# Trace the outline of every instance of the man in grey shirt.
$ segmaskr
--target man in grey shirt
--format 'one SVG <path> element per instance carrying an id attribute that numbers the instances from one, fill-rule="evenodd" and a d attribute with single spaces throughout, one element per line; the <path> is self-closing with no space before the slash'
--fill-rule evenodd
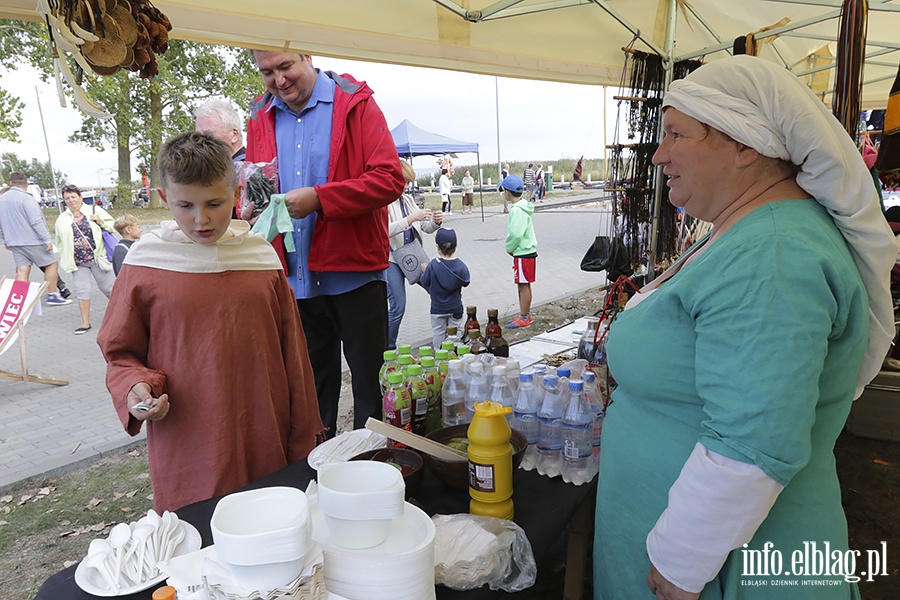
<path id="1" fill-rule="evenodd" d="M 32 196 L 26 190 L 29 182 L 23 173 L 14 172 L 10 174 L 10 186 L 6 192 L 0 194 L 0 237 L 4 242 L 6 249 L 12 251 L 16 266 L 16 280 L 29 281 L 31 266 L 36 265 L 44 270 L 44 278 L 48 285 L 47 306 L 58 306 L 70 304 L 72 300 L 64 299 L 57 290 L 58 256 L 53 250 L 53 243 L 42 212 Z"/>

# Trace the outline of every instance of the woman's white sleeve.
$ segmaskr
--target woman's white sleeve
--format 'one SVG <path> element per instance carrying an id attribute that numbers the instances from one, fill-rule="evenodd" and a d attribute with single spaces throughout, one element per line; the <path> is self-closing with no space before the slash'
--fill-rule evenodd
<path id="1" fill-rule="evenodd" d="M 646 545 L 650 560 L 663 577 L 686 592 L 699 593 L 708 582 L 715 578 L 731 551 L 750 541 L 784 487 L 766 475 L 756 464 L 737 461 L 708 450 L 698 441 L 678 478 L 669 490 L 668 505 L 647 537 Z"/>

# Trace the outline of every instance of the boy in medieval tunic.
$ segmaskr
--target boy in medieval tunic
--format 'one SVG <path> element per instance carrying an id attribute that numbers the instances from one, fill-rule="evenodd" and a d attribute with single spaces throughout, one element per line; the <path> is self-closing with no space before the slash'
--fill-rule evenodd
<path id="1" fill-rule="evenodd" d="M 146 420 L 150 471 L 154 492 L 154 508 L 160 512 L 236 490 L 307 456 L 323 429 L 319 414 L 313 375 L 295 299 L 273 248 L 244 221 L 231 221 L 235 174 L 229 151 L 222 142 L 196 131 L 170 138 L 159 155 L 160 195 L 175 220 L 162 222 L 159 230 L 146 233 L 129 251 L 117 281 L 97 340 L 107 362 L 107 385 L 120 420 L 128 433 L 136 436 Z"/>

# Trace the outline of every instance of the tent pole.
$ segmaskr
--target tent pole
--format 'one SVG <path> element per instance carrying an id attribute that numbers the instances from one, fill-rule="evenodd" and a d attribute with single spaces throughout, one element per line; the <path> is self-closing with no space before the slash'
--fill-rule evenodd
<path id="1" fill-rule="evenodd" d="M 481 211 L 482 223 L 485 220 L 484 215 L 483 192 L 483 187 L 484 183 L 481 174 L 480 151 L 476 152 L 478 165 L 479 181 L 479 191 L 481 207 Z"/>
<path id="2" fill-rule="evenodd" d="M 659 220 L 663 191 L 663 169 L 661 165 L 657 165 L 655 169 L 655 177 L 653 211 L 650 230 L 650 250 L 648 259 L 647 272 L 645 279 L 646 283 L 655 279 L 655 271 L 657 259 L 658 244 Z M 667 19 L 667 28 L 665 46 L 665 53 L 663 60 L 665 71 L 665 79 L 663 93 L 667 90 L 673 78 L 674 64 L 674 45 L 676 30 L 677 11 L 676 0 L 669 0 L 669 5 Z M 661 142 L 663 133 L 662 118 L 660 118 L 659 127 L 657 133 L 657 142 Z"/>

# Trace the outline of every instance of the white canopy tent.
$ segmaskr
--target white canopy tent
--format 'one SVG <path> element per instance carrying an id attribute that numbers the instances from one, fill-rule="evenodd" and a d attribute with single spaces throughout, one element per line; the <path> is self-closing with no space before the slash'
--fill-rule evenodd
<path id="1" fill-rule="evenodd" d="M 784 65 L 803 78 L 831 65 L 836 49 L 840 0 L 335 0 L 326 3 L 308 0 L 270 0 L 254 3 L 231 0 L 158 0 L 155 5 L 168 15 L 174 25 L 172 37 L 263 49 L 291 49 L 318 55 L 439 68 L 504 76 L 589 84 L 618 85 L 624 60 L 621 49 L 639 34 L 635 49 L 665 53 L 670 38 L 675 59 L 701 56 L 713 61 L 740 36 L 774 26 L 756 37 L 766 42 L 760 55 Z M 884 107 L 900 58 L 900 0 L 870 0 L 863 99 L 865 108 Z M 34 0 L 0 0 L 0 16 L 23 19 L 37 19 Z M 827 45 L 827 49 L 816 65 L 815 52 Z M 675 14 L 671 24 L 667 18 L 673 6 Z"/>

